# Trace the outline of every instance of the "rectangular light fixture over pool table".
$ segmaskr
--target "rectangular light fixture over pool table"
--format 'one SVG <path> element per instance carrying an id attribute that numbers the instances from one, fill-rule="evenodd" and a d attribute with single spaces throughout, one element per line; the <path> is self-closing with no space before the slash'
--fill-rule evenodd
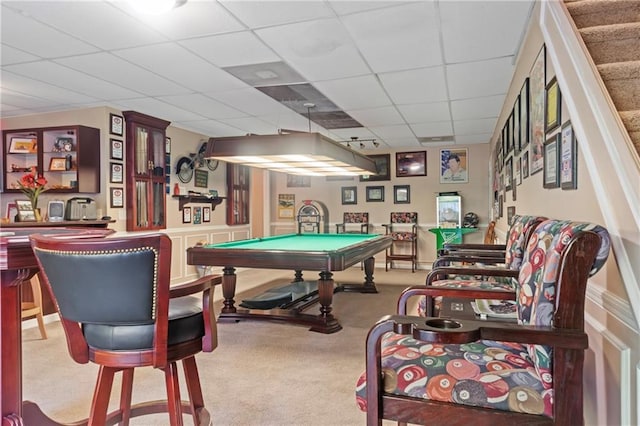
<path id="1" fill-rule="evenodd" d="M 206 158 L 247 165 L 297 175 L 322 176 L 340 176 L 367 175 L 376 174 L 375 162 L 368 157 L 338 143 L 319 133 L 294 132 L 271 135 L 252 135 L 233 137 L 210 138 L 205 153 Z"/>

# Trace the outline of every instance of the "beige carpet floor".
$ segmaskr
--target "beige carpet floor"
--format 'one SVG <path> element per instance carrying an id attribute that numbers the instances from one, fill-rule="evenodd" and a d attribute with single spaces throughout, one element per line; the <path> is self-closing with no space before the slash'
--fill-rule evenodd
<path id="1" fill-rule="evenodd" d="M 379 290 L 379 294 L 337 293 L 334 297 L 333 312 L 343 326 L 341 331 L 328 335 L 310 332 L 305 327 L 279 323 L 248 321 L 218 324 L 219 346 L 213 353 L 200 353 L 197 359 L 206 404 L 215 425 L 363 425 L 366 417 L 355 405 L 354 391 L 357 378 L 364 368 L 364 348 L 366 335 L 371 325 L 384 315 L 393 313 L 398 294 L 408 285 L 424 284 L 425 271 L 395 270 L 386 272 L 377 268 L 374 277 Z M 59 421 L 78 420 L 88 415 L 97 369 L 94 364 L 80 365 L 70 360 L 60 322 L 56 321 L 47 325 L 49 340 L 40 340 L 37 328 L 23 330 L 23 357 L 24 399 L 34 401 L 51 417 Z M 134 380 L 134 402 L 151 399 L 161 399 L 165 396 L 163 374 L 150 368 L 138 369 Z M 289 279 L 292 273 L 285 271 L 245 270 L 238 273 L 239 288 L 245 289 L 235 299 L 239 302 L 244 297 L 249 297 L 265 288 L 264 284 L 277 279 Z M 334 275 L 336 282 L 362 283 L 363 273 L 358 266 Z M 133 419 L 132 425 L 166 425 L 168 418 L 162 414 Z M 114 385 L 113 406 L 117 405 L 119 381 Z M 317 277 L 317 272 L 305 273 L 305 278 Z M 317 311 L 319 305 L 313 305 L 308 311 Z M 186 424 L 192 424 L 191 419 L 185 417 Z M 220 291 L 215 295 L 220 299 Z"/>

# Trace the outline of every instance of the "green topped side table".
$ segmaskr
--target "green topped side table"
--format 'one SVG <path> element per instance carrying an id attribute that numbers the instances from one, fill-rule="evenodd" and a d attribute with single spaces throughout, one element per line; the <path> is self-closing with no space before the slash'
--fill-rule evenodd
<path id="1" fill-rule="evenodd" d="M 428 230 L 436 235 L 437 243 L 437 251 L 441 250 L 444 244 L 458 244 L 462 243 L 463 235 L 477 231 L 477 228 L 432 228 Z"/>

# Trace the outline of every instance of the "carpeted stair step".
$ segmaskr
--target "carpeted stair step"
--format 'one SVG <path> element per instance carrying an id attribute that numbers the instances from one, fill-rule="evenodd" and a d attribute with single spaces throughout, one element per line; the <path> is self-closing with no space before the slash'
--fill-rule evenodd
<path id="1" fill-rule="evenodd" d="M 620 117 L 628 132 L 635 147 L 640 155 L 640 110 L 634 110 L 632 111 L 623 111 L 619 112 Z"/>
<path id="2" fill-rule="evenodd" d="M 580 33 L 593 59 L 596 64 L 602 64 L 629 61 L 640 61 L 640 22 L 629 23 L 599 26 L 586 28 L 579 30 Z"/>
<path id="3" fill-rule="evenodd" d="M 609 92 L 618 111 L 625 111 L 640 110 L 640 60 L 636 61 L 598 65 L 597 68 Z"/>
<path id="4" fill-rule="evenodd" d="M 579 29 L 589 27 L 607 25 L 636 22 L 640 22 L 640 0 L 580 0 L 578 1 L 565 1 L 568 10 L 574 20 L 576 25 Z"/>

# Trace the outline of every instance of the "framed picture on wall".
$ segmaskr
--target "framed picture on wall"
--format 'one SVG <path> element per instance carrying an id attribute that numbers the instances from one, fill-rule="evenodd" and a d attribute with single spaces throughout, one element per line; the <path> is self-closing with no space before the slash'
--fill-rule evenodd
<path id="1" fill-rule="evenodd" d="M 530 108 L 530 128 L 531 144 L 530 153 L 530 174 L 535 174 L 543 169 L 543 148 L 545 140 L 545 135 L 544 122 L 545 118 L 544 111 L 546 72 L 546 50 L 544 45 L 543 45 L 534 62 L 529 74 Z"/>
<path id="2" fill-rule="evenodd" d="M 577 189 L 577 143 L 570 120 L 562 126 L 561 131 L 560 160 L 560 184 L 561 188 L 566 190 Z"/>
<path id="3" fill-rule="evenodd" d="M 418 151 L 416 152 L 406 152 L 396 153 L 396 177 L 423 176 L 427 176 L 426 161 L 427 157 L 426 151 Z"/>
<path id="4" fill-rule="evenodd" d="M 182 212 L 183 222 L 184 223 L 191 223 L 191 207 L 184 207 Z"/>
<path id="5" fill-rule="evenodd" d="M 394 204 L 410 204 L 410 185 L 394 185 Z"/>
<path id="6" fill-rule="evenodd" d="M 124 121 L 123 117 L 112 113 L 110 113 L 110 134 L 113 134 L 119 136 L 123 136 Z"/>
<path id="7" fill-rule="evenodd" d="M 123 151 L 124 149 L 123 140 L 113 139 L 114 138 L 110 139 L 110 159 L 119 160 L 123 160 L 124 156 Z"/>
<path id="8" fill-rule="evenodd" d="M 110 190 L 110 207 L 113 208 L 123 208 L 124 206 L 124 192 L 123 188 L 119 187 L 112 187 Z"/>
<path id="9" fill-rule="evenodd" d="M 521 89 L 520 94 L 520 144 L 521 150 L 528 146 L 530 139 L 529 107 L 529 78 L 526 78 Z"/>
<path id="10" fill-rule="evenodd" d="M 446 149 L 440 150 L 440 183 L 468 183 L 468 152 L 466 148 L 462 149 Z"/>
<path id="11" fill-rule="evenodd" d="M 391 179 L 390 174 L 390 154 L 382 154 L 378 155 L 367 155 L 374 161 L 376 168 L 376 175 L 361 175 L 359 179 L 361 182 L 376 181 L 385 181 Z"/>
<path id="12" fill-rule="evenodd" d="M 357 204 L 357 187 L 355 186 L 351 186 L 349 187 L 342 187 L 341 190 L 341 200 L 343 205 L 353 204 Z"/>
<path id="13" fill-rule="evenodd" d="M 202 221 L 205 222 L 210 222 L 211 220 L 211 208 L 209 207 L 203 207 L 202 212 Z"/>
<path id="14" fill-rule="evenodd" d="M 545 132 L 547 133 L 555 129 L 560 125 L 561 115 L 561 95 L 557 80 L 555 76 L 547 85 L 545 89 Z"/>
<path id="15" fill-rule="evenodd" d="M 367 186 L 366 189 L 366 201 L 369 202 L 384 202 L 384 186 Z"/>
<path id="16" fill-rule="evenodd" d="M 559 152 L 558 152 L 561 134 L 558 133 L 547 140 L 544 146 L 544 164 L 543 187 L 546 188 L 557 188 L 559 185 L 559 172 L 558 168 L 559 164 Z"/>

